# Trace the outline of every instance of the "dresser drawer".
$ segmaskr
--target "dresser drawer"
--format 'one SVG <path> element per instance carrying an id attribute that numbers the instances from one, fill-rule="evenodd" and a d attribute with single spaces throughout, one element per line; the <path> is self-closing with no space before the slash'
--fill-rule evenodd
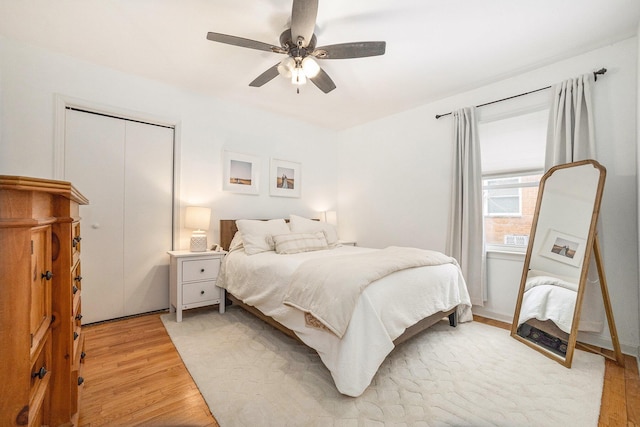
<path id="1" fill-rule="evenodd" d="M 217 258 L 213 259 L 191 260 L 183 260 L 182 281 L 186 282 L 200 280 L 216 280 L 217 278 L 220 266 L 220 259 Z"/>
<path id="2" fill-rule="evenodd" d="M 37 350 L 29 373 L 24 373 L 30 376 L 30 399 L 31 405 L 34 409 L 40 407 L 48 394 L 48 386 L 50 381 L 52 365 L 52 355 L 51 332 L 49 331 L 45 336 L 41 346 Z"/>
<path id="3" fill-rule="evenodd" d="M 182 288 L 182 304 L 185 306 L 196 303 L 205 302 L 212 304 L 220 301 L 220 288 L 216 286 L 216 280 L 212 281 L 207 281 L 194 283 L 184 284 Z"/>
<path id="4" fill-rule="evenodd" d="M 80 256 L 81 248 L 81 242 L 82 238 L 80 234 L 80 222 L 74 222 L 72 226 L 72 247 L 71 245 L 73 263 L 77 262 Z"/>

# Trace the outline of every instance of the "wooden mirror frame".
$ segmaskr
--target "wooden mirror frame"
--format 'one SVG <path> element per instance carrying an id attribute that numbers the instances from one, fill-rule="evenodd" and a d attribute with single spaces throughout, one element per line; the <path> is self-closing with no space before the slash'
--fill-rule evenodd
<path id="1" fill-rule="evenodd" d="M 625 363 L 621 352 L 610 302 L 596 227 L 600 209 L 606 176 L 606 169 L 595 160 L 586 160 L 551 167 L 542 177 L 540 184 L 528 246 L 524 263 L 516 306 L 511 328 L 511 336 L 521 342 L 570 369 L 576 345 L 581 349 L 600 354 L 614 361 L 620 365 Z M 567 349 L 564 358 L 517 334 L 517 332 L 524 294 L 529 271 L 534 243 L 546 181 L 558 170 L 582 166 L 590 164 L 600 171 L 586 245 L 578 285 L 578 289 L 569 338 L 567 344 Z M 593 254 L 598 272 L 605 310 L 612 342 L 614 355 L 611 356 L 600 349 L 589 345 L 577 342 L 578 329 L 582 304 L 589 267 L 592 254 Z"/>

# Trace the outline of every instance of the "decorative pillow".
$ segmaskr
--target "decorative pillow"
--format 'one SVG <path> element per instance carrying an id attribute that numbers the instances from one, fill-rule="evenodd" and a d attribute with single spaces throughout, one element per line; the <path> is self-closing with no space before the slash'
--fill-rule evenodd
<path id="1" fill-rule="evenodd" d="M 336 227 L 331 224 L 324 222 L 311 220 L 306 218 L 295 215 L 290 215 L 290 224 L 291 232 L 296 233 L 307 233 L 324 232 L 329 247 L 335 247 L 338 242 L 338 236 Z"/>
<path id="2" fill-rule="evenodd" d="M 243 247 L 243 243 L 242 236 L 240 232 L 236 232 L 229 246 L 228 252 L 232 252 L 235 250 L 242 249 Z"/>
<path id="3" fill-rule="evenodd" d="M 284 219 L 275 219 L 266 221 L 256 220 L 237 220 L 236 225 L 241 235 L 245 251 L 248 256 L 262 252 L 271 251 L 275 250 L 273 241 L 271 237 L 273 235 L 287 234 L 291 232 L 289 227 L 286 223 Z"/>
<path id="4" fill-rule="evenodd" d="M 320 231 L 315 233 L 291 233 L 280 235 L 272 235 L 275 246 L 275 251 L 279 254 L 293 254 L 303 252 L 315 251 L 328 249 L 329 247 L 324 233 Z"/>

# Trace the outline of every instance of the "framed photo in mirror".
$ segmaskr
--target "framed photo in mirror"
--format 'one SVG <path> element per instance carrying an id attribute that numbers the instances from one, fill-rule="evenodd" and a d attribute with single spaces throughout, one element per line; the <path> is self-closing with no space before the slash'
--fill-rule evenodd
<path id="1" fill-rule="evenodd" d="M 583 260 L 586 247 L 586 240 L 575 236 L 569 235 L 553 229 L 549 229 L 543 244 L 541 247 L 539 254 L 544 257 L 580 268 Z"/>

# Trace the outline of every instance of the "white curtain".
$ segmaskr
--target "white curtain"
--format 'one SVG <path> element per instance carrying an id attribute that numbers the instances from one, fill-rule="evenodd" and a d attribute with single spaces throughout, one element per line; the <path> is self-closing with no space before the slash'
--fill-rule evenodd
<path id="1" fill-rule="evenodd" d="M 455 150 L 453 158 L 452 177 L 452 195 L 450 213 L 449 233 L 446 250 L 448 254 L 456 259 L 460 265 L 469 290 L 472 304 L 483 306 L 485 298 L 485 277 L 482 194 L 481 152 L 479 143 L 475 107 L 461 109 L 453 112 L 453 128 Z"/>
<path id="2" fill-rule="evenodd" d="M 592 88 L 594 81 L 594 73 L 588 73 L 575 78 L 564 81 L 554 86 L 552 103 L 549 120 L 545 161 L 545 171 L 556 165 L 588 159 L 596 159 L 596 154 L 592 99 Z M 581 314 L 579 330 L 600 332 L 603 328 L 604 314 L 604 306 L 600 289 L 599 279 L 593 253 L 589 265 L 589 270 Z"/>
<path id="3" fill-rule="evenodd" d="M 593 112 L 591 94 L 594 77 L 592 73 L 588 73 L 577 78 L 564 81 L 554 86 L 552 106 L 550 111 L 545 162 L 545 171 L 556 165 L 587 159 L 595 159 L 595 144 L 593 124 Z"/>

